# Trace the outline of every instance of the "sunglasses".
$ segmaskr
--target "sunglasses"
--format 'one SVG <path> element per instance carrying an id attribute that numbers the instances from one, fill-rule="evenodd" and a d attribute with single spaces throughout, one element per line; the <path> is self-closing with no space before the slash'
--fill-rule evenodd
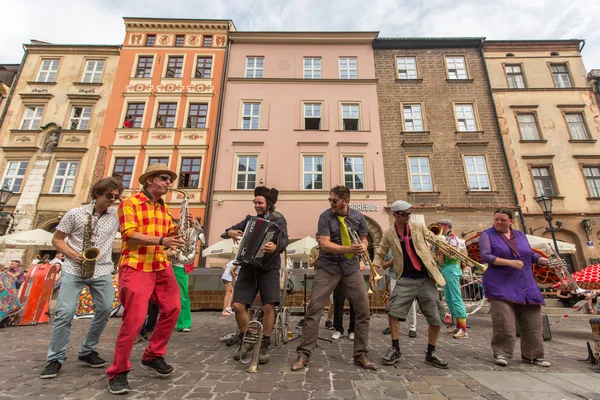
<path id="1" fill-rule="evenodd" d="M 173 182 L 173 180 L 171 176 L 169 175 L 159 175 L 161 176 L 157 176 L 163 181 L 168 181 Z"/>
<path id="2" fill-rule="evenodd" d="M 106 194 L 105 197 L 109 200 L 116 200 L 120 199 L 121 195 L 118 194 L 114 195 L 110 193 Z"/>
<path id="3" fill-rule="evenodd" d="M 408 212 L 396 212 L 397 215 L 400 215 L 404 217 L 408 217 L 411 216 L 411 212 L 410 211 Z"/>
<path id="4" fill-rule="evenodd" d="M 336 205 L 339 201 L 343 201 L 340 199 L 328 198 L 328 201 L 334 205 Z"/>

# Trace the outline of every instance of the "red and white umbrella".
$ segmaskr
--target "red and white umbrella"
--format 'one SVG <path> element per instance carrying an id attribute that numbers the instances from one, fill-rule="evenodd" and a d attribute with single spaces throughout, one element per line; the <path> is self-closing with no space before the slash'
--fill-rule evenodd
<path id="1" fill-rule="evenodd" d="M 600 290 L 600 264 L 594 264 L 596 265 L 591 265 L 575 273 L 571 274 L 573 280 L 581 289 L 588 290 Z M 568 290 L 572 289 L 570 282 L 566 278 L 552 287 L 554 288 Z"/>

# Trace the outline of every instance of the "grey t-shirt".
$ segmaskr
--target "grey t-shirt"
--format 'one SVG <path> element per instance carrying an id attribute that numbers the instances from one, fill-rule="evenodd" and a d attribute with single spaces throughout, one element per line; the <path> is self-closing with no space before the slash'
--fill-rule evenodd
<path id="1" fill-rule="evenodd" d="M 317 265 L 333 275 L 340 267 L 344 275 L 348 275 L 356 271 L 360 271 L 359 258 L 355 254 L 350 260 L 343 254 L 337 254 L 329 253 L 321 247 Z M 336 244 L 341 245 L 340 223 L 336 215 L 329 209 L 321 214 L 319 218 L 318 229 L 317 233 L 321 236 L 328 236 L 331 242 Z M 367 235 L 367 228 L 364 216 L 359 212 L 349 208 L 345 221 L 349 229 L 358 233 L 360 237 Z"/>

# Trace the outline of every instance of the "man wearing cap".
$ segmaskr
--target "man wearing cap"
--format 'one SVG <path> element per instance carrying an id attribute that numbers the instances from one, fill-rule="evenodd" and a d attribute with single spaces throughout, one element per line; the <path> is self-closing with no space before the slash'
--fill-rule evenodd
<path id="1" fill-rule="evenodd" d="M 416 299 L 422 312 L 428 323 L 428 345 L 426 353 L 425 362 L 439 368 L 447 368 L 447 363 L 440 357 L 435 348 L 440 329 L 443 324 L 438 309 L 438 295 L 436 284 L 444 287 L 446 283 L 440 272 L 430 251 L 426 240 L 434 240 L 435 236 L 424 225 L 410 222 L 412 205 L 405 201 L 398 200 L 392 204 L 391 211 L 394 218 L 394 224 L 384 234 L 374 259 L 373 264 L 378 267 L 383 265 L 389 249 L 391 249 L 397 281 L 395 288 L 391 294 L 386 307 L 392 339 L 392 346 L 382 358 L 384 364 L 391 365 L 399 361 L 401 357 L 399 338 L 400 321 L 405 321 L 412 303 Z"/>
<path id="2" fill-rule="evenodd" d="M 131 367 L 130 356 L 134 342 L 147 314 L 149 300 L 158 305 L 160 315 L 155 329 L 142 358 L 141 368 L 149 370 L 164 378 L 172 374 L 174 370 L 164 359 L 167 344 L 175 327 L 181 309 L 178 284 L 164 249 L 183 246 L 184 242 L 162 196 L 166 194 L 170 186 L 177 177 L 165 164 L 157 163 L 149 166 L 139 178 L 139 183 L 144 186 L 140 192 L 127 198 L 119 205 L 118 212 L 122 240 L 121 247 L 122 254 L 119 263 L 119 298 L 124 310 L 121 326 L 116 341 L 113 363 L 107 371 L 109 382 L 109 391 L 114 394 L 123 394 L 129 391 L 127 375 Z M 180 218 L 188 218 L 191 222 L 191 214 Z"/>
<path id="3" fill-rule="evenodd" d="M 241 349 L 234 354 L 234 359 L 238 360 L 240 356 L 244 357 L 252 350 L 253 345 L 246 343 L 242 344 L 241 339 L 247 327 L 249 320 L 247 309 L 253 302 L 259 291 L 263 309 L 263 336 L 259 358 L 259 364 L 268 364 L 270 357 L 270 340 L 275 320 L 275 307 L 280 301 L 280 270 L 281 262 L 280 253 L 286 249 L 288 242 L 287 224 L 284 216 L 275 210 L 275 206 L 278 196 L 278 190 L 274 188 L 268 188 L 264 186 L 259 186 L 254 189 L 254 207 L 257 217 L 265 219 L 277 225 L 280 229 L 280 234 L 275 242 L 269 242 L 261 248 L 266 253 L 273 253 L 278 250 L 279 253 L 268 259 L 261 269 L 244 266 L 240 270 L 235 283 L 232 306 L 234 310 L 237 324 L 241 333 L 239 338 Z M 231 238 L 236 244 L 241 238 L 246 226 L 253 216 L 249 215 L 243 220 L 227 229 L 220 237 Z"/>
<path id="4" fill-rule="evenodd" d="M 318 225 L 320 252 L 318 260 L 318 268 L 315 273 L 310 299 L 306 313 L 301 342 L 297 348 L 298 357 L 291 367 L 292 372 L 303 369 L 308 364 L 317 344 L 319 324 L 325 305 L 331 294 L 338 285 L 342 291 L 353 305 L 356 312 L 354 350 L 354 363 L 365 369 L 378 370 L 377 366 L 367 358 L 370 314 L 368 296 L 364 278 L 359 266 L 359 257 L 367 247 L 367 230 L 365 218 L 361 213 L 349 207 L 350 197 L 350 190 L 344 186 L 335 186 L 330 190 L 329 199 L 330 207 L 320 215 Z M 361 239 L 361 243 L 352 243 L 351 239 L 350 230 L 355 231 Z"/>
<path id="5" fill-rule="evenodd" d="M 80 348 L 78 360 L 94 368 L 102 367 L 107 363 L 96 351 L 100 337 L 109 319 L 114 295 L 112 276 L 114 268 L 112 260 L 112 242 L 119 228 L 117 210 L 111 207 L 120 197 L 124 189 L 121 181 L 111 177 L 99 181 L 91 188 L 91 203 L 68 211 L 61 219 L 53 235 L 52 244 L 59 251 L 56 256 L 64 254 L 65 258 L 64 262 L 57 258 L 51 260 L 52 265 L 58 264 L 62 269 L 60 273 L 60 289 L 55 317 L 53 323 L 51 340 L 46 359 L 48 363 L 39 377 L 43 379 L 55 378 L 66 360 L 66 352 L 70 344 L 71 324 L 77 308 L 81 291 L 88 285 L 94 304 L 94 317 L 89 327 L 87 335 Z M 86 278 L 82 267 L 85 231 L 91 227 L 91 244 L 100 250 L 92 278 Z"/>
<path id="6" fill-rule="evenodd" d="M 446 282 L 444 289 L 444 296 L 450 312 L 456 321 L 456 328 L 451 331 L 455 339 L 465 339 L 469 337 L 467 330 L 467 315 L 465 306 L 462 297 L 460 289 L 460 280 L 462 276 L 462 272 L 458 259 L 444 254 L 440 251 L 440 258 L 441 272 Z M 447 243 L 454 248 L 458 250 L 459 244 L 458 239 L 455 234 L 451 231 L 452 225 L 452 221 L 448 219 L 441 219 L 438 223 L 442 228 L 442 233 Z"/>

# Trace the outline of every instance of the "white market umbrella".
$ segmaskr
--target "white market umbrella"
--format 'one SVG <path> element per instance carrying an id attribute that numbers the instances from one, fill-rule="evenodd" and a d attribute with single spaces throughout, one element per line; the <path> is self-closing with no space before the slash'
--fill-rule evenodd
<path id="1" fill-rule="evenodd" d="M 315 239 L 310 236 L 307 236 L 293 243 L 288 245 L 286 250 L 287 256 L 293 259 L 304 258 L 310 254 L 312 248 L 318 245 L 318 243 Z"/>
<path id="2" fill-rule="evenodd" d="M 12 234 L 0 237 L 0 244 L 12 246 L 52 246 L 52 242 L 53 234 L 45 230 L 41 229 L 36 229 L 34 230 L 17 232 Z"/>
<path id="3" fill-rule="evenodd" d="M 205 257 L 233 258 L 237 252 L 238 248 L 238 244 L 234 244 L 233 239 L 229 238 L 220 241 L 208 247 L 202 251 L 202 256 Z"/>
<path id="4" fill-rule="evenodd" d="M 526 235 L 529 243 L 532 248 L 542 251 L 545 251 L 546 247 L 544 246 L 549 243 L 554 249 L 554 242 L 552 239 L 536 236 L 530 235 Z M 557 240 L 558 248 L 559 253 L 564 254 L 571 254 L 575 253 L 576 249 L 575 244 Z"/>

